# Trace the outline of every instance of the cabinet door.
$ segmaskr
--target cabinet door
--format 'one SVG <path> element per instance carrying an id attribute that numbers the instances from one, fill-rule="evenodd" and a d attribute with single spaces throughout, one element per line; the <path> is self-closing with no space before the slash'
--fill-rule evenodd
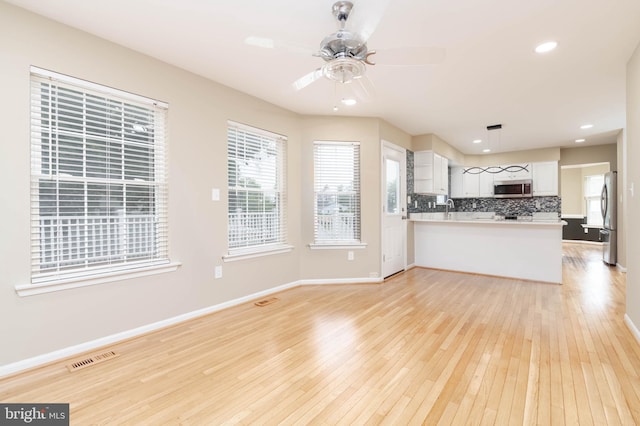
<path id="1" fill-rule="evenodd" d="M 494 193 L 494 174 L 486 172 L 480 174 L 479 183 L 479 197 L 493 197 Z"/>
<path id="2" fill-rule="evenodd" d="M 475 198 L 479 197 L 479 188 L 480 174 L 464 173 L 463 176 L 463 180 L 464 196 L 468 198 Z"/>
<path id="3" fill-rule="evenodd" d="M 440 181 L 441 185 L 440 190 L 440 194 L 448 195 L 449 191 L 449 176 L 448 163 L 448 159 L 444 157 L 441 157 L 441 177 Z"/>
<path id="4" fill-rule="evenodd" d="M 463 175 L 464 167 L 451 167 L 451 175 L 450 198 L 464 198 L 463 185 Z"/>
<path id="5" fill-rule="evenodd" d="M 434 152 L 433 155 L 433 185 L 434 193 L 439 194 L 443 193 L 442 192 L 442 157 Z"/>
<path id="6" fill-rule="evenodd" d="M 533 196 L 558 196 L 558 167 L 557 162 L 553 162 L 549 162 L 533 163 Z"/>

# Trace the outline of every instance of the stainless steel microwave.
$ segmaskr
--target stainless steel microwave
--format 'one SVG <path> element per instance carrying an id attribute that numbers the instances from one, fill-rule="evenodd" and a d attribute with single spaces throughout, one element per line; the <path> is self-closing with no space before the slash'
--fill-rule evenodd
<path id="1" fill-rule="evenodd" d="M 532 180 L 528 179 L 526 180 L 500 181 L 494 182 L 494 198 L 517 198 L 532 197 Z"/>

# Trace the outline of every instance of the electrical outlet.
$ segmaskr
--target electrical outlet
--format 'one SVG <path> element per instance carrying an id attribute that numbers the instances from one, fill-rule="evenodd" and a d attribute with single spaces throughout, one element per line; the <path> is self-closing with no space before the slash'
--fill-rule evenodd
<path id="1" fill-rule="evenodd" d="M 538 209 L 542 208 L 541 207 L 540 201 L 538 199 L 535 203 L 535 207 Z"/>
<path id="2" fill-rule="evenodd" d="M 353 261 L 354 259 L 354 252 L 352 251 L 348 251 L 348 255 L 347 257 L 349 261 Z"/>
<path id="3" fill-rule="evenodd" d="M 217 188 L 213 188 L 211 192 L 212 201 L 219 201 L 220 199 L 220 189 Z"/>
<path id="4" fill-rule="evenodd" d="M 475 210 L 476 206 L 476 202 L 473 202 L 472 204 L 472 208 L 474 208 Z"/>
<path id="5" fill-rule="evenodd" d="M 414 200 L 414 208 L 417 208 L 418 206 L 418 201 L 416 200 Z"/>
<path id="6" fill-rule="evenodd" d="M 215 269 L 214 277 L 217 279 L 222 278 L 222 266 L 216 266 Z"/>

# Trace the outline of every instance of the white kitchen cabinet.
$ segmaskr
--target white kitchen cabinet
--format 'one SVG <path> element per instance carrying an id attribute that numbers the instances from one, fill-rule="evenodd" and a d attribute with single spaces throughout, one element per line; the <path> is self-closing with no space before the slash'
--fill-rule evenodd
<path id="1" fill-rule="evenodd" d="M 414 153 L 414 192 L 421 193 L 439 195 L 448 195 L 448 159 L 432 151 L 418 151 Z"/>
<path id="2" fill-rule="evenodd" d="M 533 196 L 558 196 L 558 164 L 555 160 L 550 162 L 541 162 L 532 164 Z"/>
<path id="3" fill-rule="evenodd" d="M 468 198 L 489 197 L 493 197 L 493 175 L 489 173 L 465 173 L 464 171 L 468 169 L 464 167 L 451 167 L 451 198 Z"/>
<path id="4" fill-rule="evenodd" d="M 480 174 L 464 173 L 463 176 L 463 192 L 465 198 L 475 198 L 479 197 L 479 190 Z"/>
<path id="5" fill-rule="evenodd" d="M 494 196 L 494 174 L 486 172 L 479 174 L 479 197 L 485 198 Z"/>
<path id="6" fill-rule="evenodd" d="M 498 166 L 505 170 L 494 175 L 494 181 L 508 181 L 515 180 L 532 179 L 532 167 L 531 163 L 521 163 L 517 164 L 510 164 Z"/>
<path id="7" fill-rule="evenodd" d="M 464 167 L 452 167 L 451 170 L 450 195 L 450 198 L 464 198 L 463 179 L 463 175 Z"/>

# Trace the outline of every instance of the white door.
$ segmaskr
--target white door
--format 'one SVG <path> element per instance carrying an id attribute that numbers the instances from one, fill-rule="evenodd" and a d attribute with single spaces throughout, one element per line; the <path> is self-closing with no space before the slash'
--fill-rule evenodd
<path id="1" fill-rule="evenodd" d="M 404 149 L 383 141 L 382 182 L 383 205 L 382 226 L 383 230 L 382 247 L 382 267 L 383 277 L 387 277 L 405 269 L 406 265 L 406 220 L 407 216 L 406 207 L 406 153 Z"/>

